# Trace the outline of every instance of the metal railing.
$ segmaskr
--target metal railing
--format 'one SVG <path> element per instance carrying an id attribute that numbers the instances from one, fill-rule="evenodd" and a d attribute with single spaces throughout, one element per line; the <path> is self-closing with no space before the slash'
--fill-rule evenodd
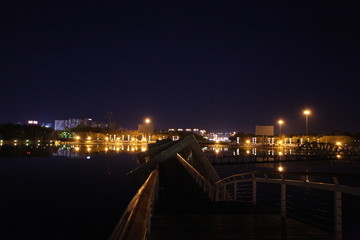
<path id="1" fill-rule="evenodd" d="M 187 161 L 179 154 L 177 152 L 177 158 L 179 161 L 187 171 L 197 184 L 202 188 L 203 192 L 207 192 L 208 194 L 209 199 L 213 201 L 214 199 L 214 194 L 216 191 L 215 187 L 211 184 Z"/>
<path id="2" fill-rule="evenodd" d="M 119 221 L 115 227 L 109 239 L 110 240 L 121 240 L 134 239 L 141 240 L 150 239 L 151 222 L 151 218 L 153 214 L 154 208 L 154 204 L 158 197 L 159 183 L 159 175 L 158 170 L 153 170 L 145 182 L 138 191 L 129 204 L 126 209 Z"/>
<path id="3" fill-rule="evenodd" d="M 334 230 L 336 239 L 341 240 L 342 238 L 342 194 L 344 193 L 356 196 L 360 196 L 360 188 L 358 187 L 343 185 L 339 183 L 339 178 L 344 177 L 355 177 L 357 176 L 345 175 L 330 175 L 326 173 L 290 172 L 286 173 L 276 172 L 253 172 L 247 173 L 238 174 L 222 179 L 215 184 L 215 201 L 240 201 L 242 196 L 248 197 L 248 201 L 255 205 L 257 204 L 258 186 L 259 183 L 275 184 L 280 186 L 280 210 L 282 218 L 287 216 L 287 198 L 290 197 L 287 193 L 287 188 L 296 187 L 333 192 L 333 201 L 334 209 L 333 213 L 334 223 Z M 220 194 L 226 192 L 229 194 Z M 245 192 L 243 192 L 245 186 Z"/>

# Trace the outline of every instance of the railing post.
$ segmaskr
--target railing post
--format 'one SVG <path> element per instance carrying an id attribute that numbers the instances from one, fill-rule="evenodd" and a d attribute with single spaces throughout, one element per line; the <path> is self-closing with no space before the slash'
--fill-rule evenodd
<path id="1" fill-rule="evenodd" d="M 252 204 L 255 205 L 256 205 L 257 199 L 257 184 L 256 180 L 253 180 L 252 184 L 253 183 L 252 201 Z"/>
<path id="2" fill-rule="evenodd" d="M 335 225 L 335 234 L 336 240 L 342 240 L 342 193 L 339 191 L 335 191 L 334 194 L 334 201 L 335 209 L 334 213 Z M 334 182 L 338 187 L 339 183 L 338 178 L 334 176 L 333 179 Z"/>
<path id="3" fill-rule="evenodd" d="M 281 184 L 281 217 L 284 218 L 286 217 L 286 184 Z"/>
<path id="4" fill-rule="evenodd" d="M 227 186 L 223 186 L 223 200 L 226 201 L 227 200 L 226 187 Z"/>
<path id="5" fill-rule="evenodd" d="M 336 240 L 342 240 L 342 193 L 338 191 L 337 190 L 334 194 L 335 206 L 335 212 L 334 210 L 335 216 L 335 232 Z"/>
<path id="6" fill-rule="evenodd" d="M 236 201 L 237 199 L 237 182 L 234 183 L 233 194 L 233 200 Z"/>

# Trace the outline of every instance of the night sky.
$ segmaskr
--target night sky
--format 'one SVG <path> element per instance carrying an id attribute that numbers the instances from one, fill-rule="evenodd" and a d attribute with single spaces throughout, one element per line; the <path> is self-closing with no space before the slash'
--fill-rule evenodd
<path id="1" fill-rule="evenodd" d="M 55 119 L 81 118 L 89 117 L 99 121 L 108 121 L 108 112 L 113 112 L 113 118 L 123 127 L 134 129 L 146 117 L 152 117 L 157 129 L 178 128 L 198 128 L 216 131 L 235 131 L 254 132 L 255 125 L 274 125 L 279 118 L 284 119 L 283 133 L 303 133 L 305 128 L 304 108 L 310 108 L 314 113 L 309 119 L 309 132 L 327 132 L 333 130 L 360 131 L 360 18 L 360 3 L 345 1 L 247 1 L 159 1 L 99 1 L 93 4 L 86 1 L 34 1 L 1 0 L 0 5 L 0 123 L 24 121 L 30 119 L 53 123 Z"/>

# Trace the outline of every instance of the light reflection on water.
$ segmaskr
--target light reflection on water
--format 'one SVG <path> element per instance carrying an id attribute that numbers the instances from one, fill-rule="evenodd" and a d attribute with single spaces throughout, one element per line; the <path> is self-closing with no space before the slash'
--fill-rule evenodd
<path id="1" fill-rule="evenodd" d="M 240 147 L 236 148 L 220 147 L 213 146 L 209 147 L 203 147 L 202 149 L 205 153 L 210 155 L 214 153 L 218 155 L 225 156 L 233 156 L 250 155 L 254 155 L 254 156 L 258 155 L 277 156 L 290 155 L 294 154 L 294 148 L 286 148 L 282 147 L 272 148 L 250 147 Z"/>
<path id="2" fill-rule="evenodd" d="M 105 153 L 117 153 L 119 154 L 125 152 L 135 153 L 147 151 L 147 145 L 145 144 L 100 144 L 95 145 L 93 144 L 68 144 L 54 144 L 48 143 L 38 144 L 19 144 L 15 143 L 13 144 L 4 144 L 0 146 L 0 156 L 12 158 L 13 157 L 37 157 L 41 156 L 45 157 L 50 156 L 66 157 L 71 158 L 84 158 L 89 159 L 89 155 L 90 156 L 94 154 Z"/>

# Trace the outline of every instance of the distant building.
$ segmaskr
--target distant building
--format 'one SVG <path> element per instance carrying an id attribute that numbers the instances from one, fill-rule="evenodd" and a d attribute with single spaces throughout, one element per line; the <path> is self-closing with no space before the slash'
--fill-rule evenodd
<path id="1" fill-rule="evenodd" d="M 116 130 L 117 128 L 117 123 L 115 122 L 109 122 L 108 128 L 111 130 Z"/>
<path id="2" fill-rule="evenodd" d="M 153 124 L 139 124 L 138 127 L 138 132 L 141 133 L 150 134 L 154 134 L 155 131 L 154 126 Z"/>
<path id="3" fill-rule="evenodd" d="M 256 126 L 255 133 L 256 136 L 274 136 L 274 126 Z"/>
<path id="4" fill-rule="evenodd" d="M 55 120 L 54 130 L 64 130 L 72 128 L 75 128 L 80 126 L 85 127 L 91 127 L 93 123 L 92 119 L 90 118 L 81 119 L 77 118 L 69 118 L 71 119 L 63 120 Z"/>

